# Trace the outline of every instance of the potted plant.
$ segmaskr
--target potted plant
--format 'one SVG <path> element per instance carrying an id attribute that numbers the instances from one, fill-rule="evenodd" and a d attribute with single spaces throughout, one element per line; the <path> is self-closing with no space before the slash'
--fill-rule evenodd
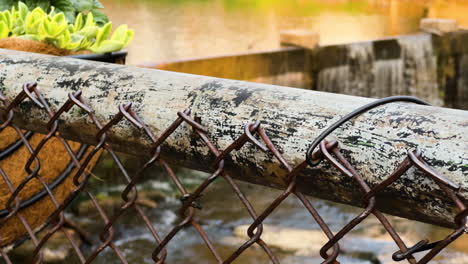
<path id="1" fill-rule="evenodd" d="M 84 59 L 91 59 L 101 61 L 107 61 L 114 56 L 120 58 L 125 56 L 127 52 L 119 52 L 130 43 L 133 38 L 134 32 L 125 25 L 120 25 L 112 34 L 112 24 L 102 12 L 98 10 L 102 6 L 97 0 L 73 0 L 34 1 L 36 7 L 31 8 L 22 2 L 11 1 L 11 8 L 0 12 L 0 48 L 11 49 L 62 56 L 72 56 Z M 53 6 L 54 2 L 60 3 L 59 7 Z M 0 8 L 8 6 L 4 4 Z M 94 3 L 89 6 L 89 2 Z"/>
<path id="2" fill-rule="evenodd" d="M 0 6 L 0 30 L 0 48 L 17 50 L 61 56 L 69 56 L 100 61 L 124 63 L 126 52 L 120 51 L 129 44 L 134 34 L 133 30 L 128 29 L 127 25 L 121 25 L 112 32 L 112 24 L 99 9 L 103 6 L 96 0 L 39 0 L 22 2 L 11 0 L 1 0 Z M 53 138 L 44 147 L 38 156 L 41 163 L 41 176 L 46 180 L 56 196 L 58 202 L 63 202 L 75 187 L 71 176 L 77 170 L 60 140 Z M 6 128 L 1 132 L 0 149 L 0 166 L 6 173 L 15 188 L 28 176 L 23 167 L 30 155 L 15 131 L 11 128 Z M 55 208 L 47 193 L 38 181 L 30 181 L 24 189 L 19 193 L 21 214 L 25 217 L 30 227 L 37 231 L 44 226 L 50 216 L 54 212 Z M 28 237 L 20 218 L 11 217 L 0 228 L 0 247 L 11 245 L 16 245 Z M 6 184 L 0 182 L 0 221 L 9 214 L 6 203 L 11 194 Z M 68 142 L 75 153 L 80 157 L 89 152 L 88 147 L 79 142 Z M 44 136 L 27 131 L 26 135 L 32 146 L 37 146 Z M 96 162 L 99 155 L 97 154 L 87 169 L 88 173 Z"/>

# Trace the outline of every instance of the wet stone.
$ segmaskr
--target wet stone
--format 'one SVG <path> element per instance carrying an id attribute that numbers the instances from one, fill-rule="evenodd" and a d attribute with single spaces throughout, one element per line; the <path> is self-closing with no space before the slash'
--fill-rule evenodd
<path id="1" fill-rule="evenodd" d="M 102 195 L 97 197 L 97 201 L 106 214 L 111 215 L 119 211 L 124 203 L 120 195 L 107 196 Z M 166 195 L 164 193 L 157 191 L 149 191 L 147 192 L 139 192 L 139 196 L 136 202 L 137 205 L 148 208 L 153 209 L 158 207 L 158 202 L 164 200 Z M 91 200 L 86 200 L 79 203 L 77 212 L 79 216 L 98 216 L 98 212 L 94 204 Z"/>
<path id="2" fill-rule="evenodd" d="M 42 250 L 43 256 L 43 263 L 66 263 L 67 260 L 74 256 L 74 251 L 70 242 L 64 233 L 59 231 L 54 234 L 45 245 Z M 9 255 L 13 263 L 31 263 L 33 253 L 35 249 L 35 244 L 30 240 L 26 240 L 23 244 L 9 252 Z M 68 229 L 65 229 L 79 247 L 82 242 L 78 235 L 75 231 Z M 42 239 L 49 229 L 46 229 L 40 233 L 38 239 Z"/>
<path id="3" fill-rule="evenodd" d="M 319 263 L 311 259 L 321 259 L 319 253 L 321 247 L 327 243 L 328 239 L 322 231 L 318 230 L 314 230 L 282 227 L 269 225 L 263 225 L 264 230 L 261 237 L 269 246 L 278 250 L 281 252 L 290 254 L 289 259 L 293 262 L 285 262 L 289 263 L 315 263 Z M 344 263 L 388 263 L 380 261 L 386 261 L 397 248 L 391 239 L 377 238 L 369 238 L 353 235 L 349 235 L 340 240 L 340 254 L 339 259 Z M 247 232 L 249 226 L 243 225 L 234 228 L 233 237 L 228 237 L 223 240 L 224 243 L 239 243 L 239 241 L 244 241 L 248 239 Z"/>

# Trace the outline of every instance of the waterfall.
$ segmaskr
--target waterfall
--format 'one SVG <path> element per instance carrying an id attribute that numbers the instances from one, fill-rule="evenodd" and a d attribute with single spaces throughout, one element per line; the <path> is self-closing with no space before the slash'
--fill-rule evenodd
<path id="1" fill-rule="evenodd" d="M 344 58 L 339 58 L 342 63 L 330 67 L 318 68 L 316 75 L 316 89 L 322 91 L 378 98 L 394 95 L 413 95 L 428 101 L 433 104 L 441 105 L 443 101 L 439 97 L 437 75 L 437 60 L 432 45 L 431 35 L 418 35 L 399 38 L 349 44 L 343 46 L 345 51 Z M 328 58 L 322 54 L 319 58 Z M 331 55 L 330 60 L 335 59 Z M 311 63 L 315 63 L 313 58 Z M 326 47 L 323 52 L 327 51 Z"/>
<path id="2" fill-rule="evenodd" d="M 338 66 L 331 68 L 327 68 L 319 72 L 317 83 L 318 90 L 320 91 L 338 93 L 344 93 L 343 85 L 347 85 L 341 82 L 344 80 L 348 80 L 348 75 L 349 70 L 347 65 L 342 66 Z"/>
<path id="3" fill-rule="evenodd" d="M 398 39 L 399 42 L 402 48 L 402 57 L 404 65 L 403 78 L 406 89 L 405 94 L 413 95 L 426 100 L 436 105 L 442 105 L 443 100 L 439 98 L 437 70 L 437 59 L 433 48 L 431 35 L 423 34 Z"/>

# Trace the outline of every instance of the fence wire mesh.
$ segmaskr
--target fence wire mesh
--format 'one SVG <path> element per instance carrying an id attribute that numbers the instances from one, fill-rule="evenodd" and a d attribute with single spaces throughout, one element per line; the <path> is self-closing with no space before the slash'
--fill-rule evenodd
<path id="1" fill-rule="evenodd" d="M 130 213 L 147 227 L 147 232 L 154 238 L 154 248 L 151 258 L 155 263 L 165 263 L 169 254 L 168 245 L 181 230 L 188 228 L 196 230 L 217 263 L 232 263 L 251 246 L 258 245 L 273 263 L 280 263 L 274 252 L 262 238 L 264 221 L 290 196 L 296 197 L 320 227 L 329 240 L 319 251 L 324 263 L 339 263 L 340 240 L 370 215 L 374 215 L 386 230 L 399 249 L 393 255 L 393 260 L 411 263 L 428 263 L 449 244 L 467 232 L 468 211 L 460 195 L 460 188 L 432 169 L 424 160 L 420 150 L 411 151 L 401 164 L 381 183 L 371 188 L 356 169 L 340 152 L 339 142 L 322 140 L 310 156 L 310 160 L 328 162 L 343 174 L 353 178 L 362 190 L 365 209 L 337 232 L 332 232 L 327 224 L 305 195 L 296 191 L 296 176 L 311 164 L 305 160 L 295 167 L 287 161 L 273 143 L 259 121 L 246 123 L 241 136 L 225 149 L 218 149 L 210 139 L 210 134 L 197 117 L 193 117 L 189 109 L 177 113 L 178 117 L 161 135 L 155 135 L 133 110 L 131 103 L 118 106 L 115 116 L 104 124 L 102 120 L 98 120 L 80 92 L 71 93 L 67 102 L 58 109 L 51 109 L 36 84 L 25 84 L 22 90 L 11 102 L 0 96 L 6 106 L 4 120 L 0 128 L 0 132 L 11 131 L 19 140 L 5 147 L 0 159 L 4 160 L 7 154 L 18 150 L 22 146 L 26 147 L 23 164 L 11 161 L 4 163 L 22 171 L 25 175 L 12 177 L 10 170 L 1 165 L 0 172 L 2 180 L 0 185 L 9 192 L 7 199 L 1 200 L 0 225 L 0 255 L 5 263 L 12 263 L 8 250 L 20 240 L 31 239 L 35 247 L 32 258 L 34 263 L 42 263 L 44 248 L 55 233 L 62 232 L 81 263 L 91 263 L 106 250 L 111 250 L 122 263 L 130 263 L 115 241 L 116 222 L 125 214 Z M 376 207 L 376 194 L 400 178 L 410 167 L 415 167 L 437 184 L 458 207 L 459 212 L 453 220 L 457 228 L 443 240 L 430 243 L 426 240 L 422 240 L 414 245 L 408 246 L 392 226 L 389 220 Z M 221 254 L 214 244 L 197 217 L 197 211 L 202 209 L 199 199 L 217 178 L 223 177 L 252 219 L 247 232 L 249 239 L 228 255 Z M 256 148 L 260 151 L 271 153 L 281 163 L 287 178 L 288 187 L 262 212 L 257 212 L 237 184 L 224 168 L 230 153 L 241 148 Z M 187 129 L 180 126 L 185 123 L 212 154 L 214 172 L 201 183 L 194 191 L 190 192 L 162 156 L 162 143 L 178 129 Z M 180 220 L 164 237 L 138 203 L 138 185 L 142 180 L 143 172 L 156 167 L 162 168 L 181 194 Z M 107 132 L 124 119 L 144 132 L 153 144 L 150 157 L 136 173 L 130 174 L 108 141 Z M 116 164 L 126 185 L 121 194 L 121 207 L 111 215 L 103 209 L 92 190 L 88 188 L 91 168 L 102 151 L 106 152 Z M 70 234 L 69 227 L 73 226 L 64 211 L 79 194 L 87 196 L 99 214 L 102 226 L 99 243 L 92 245 L 92 250 L 84 253 L 75 237 Z M 100 131 L 96 134 L 97 146 L 88 146 L 65 140 L 58 131 L 60 116 L 73 108 L 79 108 Z M 28 100 L 42 109 L 49 116 L 48 134 L 34 141 L 33 133 L 25 131 L 13 124 L 14 110 Z M 61 145 L 69 157 L 65 158 L 69 163 L 64 172 L 55 179 L 49 179 L 41 168 L 41 164 L 51 159 L 57 162 L 61 157 L 42 155 L 50 144 Z M 43 214 L 39 217 L 30 218 L 36 203 L 43 203 L 40 208 L 53 207 L 51 215 Z M 418 252 L 427 252 L 418 260 L 412 255 Z M 31 193 L 31 185 L 35 185 L 39 192 Z M 39 236 L 37 232 L 44 229 L 45 234 Z M 43 228 L 46 221 L 49 228 Z M 61 185 L 69 186 L 62 190 Z"/>

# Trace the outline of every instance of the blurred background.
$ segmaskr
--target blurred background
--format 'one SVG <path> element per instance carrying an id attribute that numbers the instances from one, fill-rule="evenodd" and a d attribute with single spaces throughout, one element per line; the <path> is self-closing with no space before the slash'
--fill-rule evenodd
<path id="1" fill-rule="evenodd" d="M 265 0 L 102 0 L 106 13 L 115 25 L 126 24 L 135 30 L 135 39 L 128 49 L 129 53 L 127 64 L 138 65 L 148 62 L 161 62 L 196 57 L 222 55 L 250 51 L 263 51 L 279 47 L 279 31 L 291 29 L 302 29 L 317 32 L 320 36 L 320 45 L 368 40 L 417 32 L 420 18 L 449 18 L 456 19 L 461 27 L 468 27 L 468 1 L 423 0 Z"/>

